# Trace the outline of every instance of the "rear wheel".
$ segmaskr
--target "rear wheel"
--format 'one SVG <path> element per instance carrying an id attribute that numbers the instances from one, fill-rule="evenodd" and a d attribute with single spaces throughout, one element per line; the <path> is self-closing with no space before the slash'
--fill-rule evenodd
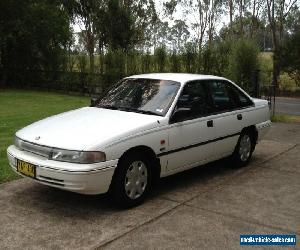
<path id="1" fill-rule="evenodd" d="M 251 158 L 253 152 L 255 148 L 255 140 L 253 134 L 250 132 L 252 131 L 243 131 L 240 136 L 234 152 L 232 156 L 232 158 L 235 164 L 240 167 L 248 164 Z"/>
<path id="2" fill-rule="evenodd" d="M 112 182 L 111 188 L 111 192 L 112 198 L 115 204 L 121 207 L 130 207 L 135 206 L 141 203 L 145 198 L 147 194 L 150 187 L 152 174 L 150 166 L 151 162 L 146 156 L 142 155 L 130 154 L 121 159 Z"/>

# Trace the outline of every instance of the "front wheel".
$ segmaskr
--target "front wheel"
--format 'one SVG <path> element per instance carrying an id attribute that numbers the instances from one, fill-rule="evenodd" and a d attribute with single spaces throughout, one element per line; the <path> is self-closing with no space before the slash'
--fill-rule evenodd
<path id="1" fill-rule="evenodd" d="M 137 205 L 141 203 L 145 198 L 147 194 L 150 187 L 151 181 L 151 171 L 150 166 L 151 162 L 144 155 L 136 156 L 131 154 L 124 157 L 120 162 L 115 175 L 112 181 L 111 190 L 111 195 L 113 200 L 115 204 L 121 207 L 132 207 Z"/>
<path id="2" fill-rule="evenodd" d="M 251 132 L 249 131 L 244 131 L 246 132 L 242 132 L 240 136 L 234 152 L 232 156 L 232 158 L 236 166 L 240 167 L 244 166 L 248 164 L 250 160 L 255 147 L 255 143 L 254 138 Z"/>

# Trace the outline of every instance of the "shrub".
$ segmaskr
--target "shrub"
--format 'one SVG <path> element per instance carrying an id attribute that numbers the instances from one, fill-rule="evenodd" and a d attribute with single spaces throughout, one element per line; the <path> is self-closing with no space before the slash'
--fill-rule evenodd
<path id="1" fill-rule="evenodd" d="M 295 91 L 295 90 L 297 86 L 295 80 L 290 77 L 288 73 L 282 73 L 279 78 L 279 89 L 289 91 L 293 91 L 291 92 Z"/>
<path id="2" fill-rule="evenodd" d="M 149 51 L 147 51 L 147 52 L 144 56 L 143 54 L 141 55 L 142 73 L 147 73 L 151 72 L 151 56 Z"/>
<path id="3" fill-rule="evenodd" d="M 196 63 L 197 53 L 195 44 L 189 42 L 185 44 L 182 55 L 183 60 L 183 64 L 185 68 L 185 71 L 189 73 L 194 73 L 196 70 Z"/>
<path id="4" fill-rule="evenodd" d="M 229 62 L 227 74 L 229 78 L 230 78 L 245 89 L 249 91 L 251 88 L 252 79 L 254 71 L 258 69 L 259 65 L 258 60 L 258 47 L 254 42 L 242 39 L 234 43 L 229 58 Z"/>
<path id="5" fill-rule="evenodd" d="M 163 45 L 155 49 L 154 54 L 155 61 L 156 67 L 158 72 L 164 72 L 167 60 L 167 56 L 166 47 Z"/>
<path id="6" fill-rule="evenodd" d="M 170 56 L 170 71 L 173 72 L 180 72 L 180 55 L 177 54 L 176 50 L 173 50 Z"/>

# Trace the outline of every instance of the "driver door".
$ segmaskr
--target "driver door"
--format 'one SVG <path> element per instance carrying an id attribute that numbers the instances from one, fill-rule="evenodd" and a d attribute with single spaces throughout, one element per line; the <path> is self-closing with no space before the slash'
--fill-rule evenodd
<path id="1" fill-rule="evenodd" d="M 205 88 L 204 84 L 200 81 L 194 81 L 186 84 L 178 100 L 173 116 L 170 120 L 169 137 L 168 163 L 167 170 L 169 172 L 177 172 L 181 168 L 189 168 L 208 160 L 213 157 L 213 143 L 208 143 L 215 138 L 215 129 L 209 115 L 212 111 L 212 107 L 211 100 Z M 185 110 L 176 118 L 176 109 Z"/>

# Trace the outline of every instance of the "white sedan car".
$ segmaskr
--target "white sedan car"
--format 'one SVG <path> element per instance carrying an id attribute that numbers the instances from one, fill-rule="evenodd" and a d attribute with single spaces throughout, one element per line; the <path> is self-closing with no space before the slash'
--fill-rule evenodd
<path id="1" fill-rule="evenodd" d="M 253 99 L 239 87 L 227 79 L 214 76 L 190 74 L 145 74 L 127 77 L 112 87 L 104 96 L 93 102 L 91 106 L 59 114 L 34 123 L 16 132 L 14 145 L 9 146 L 7 153 L 10 165 L 18 174 L 31 178 L 39 183 L 62 189 L 85 194 L 97 194 L 109 192 L 115 203 L 124 206 L 133 206 L 142 202 L 149 190 L 154 179 L 166 176 L 226 157 L 231 156 L 235 165 L 242 166 L 248 163 L 258 141 L 271 125 L 267 100 Z"/>

